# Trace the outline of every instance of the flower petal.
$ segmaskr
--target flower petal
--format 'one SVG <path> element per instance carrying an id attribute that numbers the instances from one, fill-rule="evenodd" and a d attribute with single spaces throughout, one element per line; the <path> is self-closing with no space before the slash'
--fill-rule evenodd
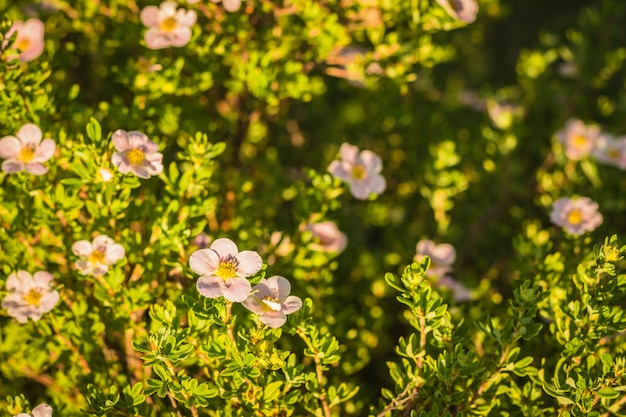
<path id="1" fill-rule="evenodd" d="M 200 294 L 208 298 L 216 298 L 222 295 L 226 287 L 224 280 L 219 277 L 213 276 L 201 276 L 196 283 L 196 286 Z"/>
<path id="2" fill-rule="evenodd" d="M 12 136 L 7 136 L 0 139 L 0 158 L 6 159 L 9 158 L 15 158 L 18 156 L 21 149 L 21 143 L 16 137 Z"/>
<path id="3" fill-rule="evenodd" d="M 58 302 L 60 298 L 58 291 L 50 291 L 41 298 L 38 308 L 41 313 L 45 313 L 51 311 L 55 307 Z"/>
<path id="4" fill-rule="evenodd" d="M 34 124 L 28 123 L 21 127 L 18 131 L 16 135 L 19 138 L 23 145 L 31 144 L 33 145 L 37 145 L 41 142 L 42 138 L 42 132 L 40 128 Z"/>
<path id="5" fill-rule="evenodd" d="M 242 301 L 241 304 L 246 308 L 256 314 L 261 314 L 264 310 L 263 305 L 259 298 L 257 298 L 254 294 L 250 294 L 248 298 L 247 299 Z"/>
<path id="6" fill-rule="evenodd" d="M 125 254 L 125 250 L 123 246 L 119 244 L 111 244 L 107 249 L 105 253 L 105 262 L 109 265 L 113 264 L 124 258 Z"/>
<path id="7" fill-rule="evenodd" d="M 207 276 L 214 274 L 217 270 L 220 262 L 220 258 L 217 252 L 212 249 L 201 249 L 192 253 L 189 260 L 189 263 L 191 270 L 200 275 Z"/>
<path id="8" fill-rule="evenodd" d="M 227 238 L 218 238 L 211 244 L 210 249 L 211 249 L 218 253 L 220 258 L 224 258 L 229 256 L 236 257 L 239 253 L 237 245 L 231 240 Z"/>
<path id="9" fill-rule="evenodd" d="M 20 270 L 15 273 L 10 274 L 7 280 L 6 285 L 8 291 L 22 292 L 26 292 L 33 287 L 33 282 L 31 274 L 26 271 Z"/>
<path id="10" fill-rule="evenodd" d="M 334 177 L 338 178 L 343 181 L 346 181 L 351 178 L 349 171 L 346 170 L 341 162 L 337 160 L 333 160 L 335 161 L 332 161 L 328 168 L 328 170 Z"/>
<path id="11" fill-rule="evenodd" d="M 230 12 L 234 12 L 239 10 L 241 6 L 241 0 L 222 0 L 222 4 L 223 4 L 225 10 Z"/>
<path id="12" fill-rule="evenodd" d="M 158 7 L 152 5 L 147 7 L 143 8 L 140 14 L 140 19 L 143 24 L 148 27 L 159 26 L 161 18 L 160 17 L 160 11 Z"/>
<path id="13" fill-rule="evenodd" d="M 351 164 L 356 165 L 359 154 L 359 149 L 355 146 L 348 143 L 343 143 L 340 148 L 339 153 L 340 151 L 340 156 L 342 160 Z"/>
<path id="14" fill-rule="evenodd" d="M 44 271 L 38 271 L 33 275 L 33 279 L 34 285 L 46 288 L 50 287 L 54 278 L 52 274 L 50 272 Z"/>
<path id="15" fill-rule="evenodd" d="M 267 285 L 274 290 L 274 292 L 278 294 L 277 301 L 281 302 L 286 299 L 289 295 L 291 290 L 291 286 L 289 281 L 285 278 L 281 276 L 276 275 L 271 277 L 267 281 Z"/>
<path id="16" fill-rule="evenodd" d="M 15 159 L 7 159 L 2 163 L 1 170 L 4 172 L 10 173 L 14 173 L 19 172 L 25 169 L 25 164 Z"/>
<path id="17" fill-rule="evenodd" d="M 226 287 L 223 291 L 224 298 L 229 301 L 234 302 L 241 302 L 247 299 L 250 294 L 251 290 L 251 285 L 249 281 L 244 278 L 240 278 L 239 277 L 224 280 Z"/>
<path id="18" fill-rule="evenodd" d="M 253 251 L 245 250 L 236 255 L 236 259 L 239 261 L 239 265 L 237 266 L 236 271 L 237 276 L 242 277 L 247 277 L 255 274 L 261 269 L 262 265 L 262 260 L 260 256 L 257 252 Z"/>
<path id="19" fill-rule="evenodd" d="M 30 162 L 25 165 L 25 170 L 30 173 L 34 175 L 44 175 L 49 170 L 44 165 L 38 162 Z"/>
<path id="20" fill-rule="evenodd" d="M 282 304 L 282 311 L 286 314 L 290 314 L 298 310 L 302 307 L 302 300 L 298 297 L 293 295 L 289 295 Z"/>
<path id="21" fill-rule="evenodd" d="M 53 410 L 51 406 L 47 404 L 43 403 L 33 409 L 31 412 L 32 417 L 50 417 L 52 416 Z"/>
<path id="22" fill-rule="evenodd" d="M 368 173 L 373 174 L 377 174 L 381 172 L 382 168 L 382 162 L 380 157 L 373 152 L 368 150 L 365 150 L 360 153 L 360 159 L 364 164 L 366 168 Z"/>
<path id="23" fill-rule="evenodd" d="M 124 152 L 130 149 L 129 141 L 127 132 L 121 129 L 117 129 L 113 134 L 112 139 L 114 146 L 118 152 Z"/>
<path id="24" fill-rule="evenodd" d="M 54 154 L 56 146 L 54 140 L 47 138 L 42 141 L 36 151 L 35 160 L 37 162 L 44 162 L 50 159 Z"/>
<path id="25" fill-rule="evenodd" d="M 272 328 L 278 328 L 285 324 L 287 319 L 285 315 L 282 311 L 271 311 L 269 312 L 265 312 L 260 315 L 259 318 L 262 323 Z"/>

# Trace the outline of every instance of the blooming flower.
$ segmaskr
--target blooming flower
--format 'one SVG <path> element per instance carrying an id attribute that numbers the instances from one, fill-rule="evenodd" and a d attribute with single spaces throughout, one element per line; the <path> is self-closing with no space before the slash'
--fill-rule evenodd
<path id="1" fill-rule="evenodd" d="M 8 310 L 8 314 L 16 319 L 21 323 L 26 323 L 29 317 L 34 321 L 39 320 L 43 314 L 50 311 L 56 305 L 59 300 L 59 294 L 56 290 L 52 290 L 53 275 L 48 272 L 42 271 L 36 272 L 33 276 L 25 271 L 21 270 L 16 273 L 12 273 L 8 278 L 6 284 L 9 293 L 4 299 L 2 303 L 2 307 Z"/>
<path id="2" fill-rule="evenodd" d="M 38 407 L 33 408 L 31 414 L 21 413 L 18 414 L 13 417 L 51 417 L 52 415 L 53 410 L 51 406 L 47 404 L 43 403 L 37 406 Z"/>
<path id="3" fill-rule="evenodd" d="M 6 34 L 4 39 L 9 39 L 17 31 L 17 35 L 15 41 L 12 45 L 12 49 L 19 51 L 19 57 L 20 61 L 24 62 L 33 60 L 40 56 L 44 48 L 44 24 L 41 20 L 32 18 L 24 22 L 18 21 L 14 23 Z M 2 47 L 4 49 L 9 41 L 4 41 Z"/>
<path id="4" fill-rule="evenodd" d="M 615 138 L 608 134 L 604 133 L 599 136 L 592 151 L 592 155 L 599 161 L 602 163 L 615 166 L 621 169 L 626 169 L 626 137 Z"/>
<path id="5" fill-rule="evenodd" d="M 137 131 L 131 131 L 129 132 L 119 129 L 112 134 L 112 140 L 117 151 L 112 158 L 112 163 L 124 174 L 131 172 L 137 176 L 146 179 L 153 175 L 157 175 L 163 171 L 162 154 L 158 152 L 158 145 L 148 139 L 146 135 Z"/>
<path id="6" fill-rule="evenodd" d="M 81 258 L 75 264 L 81 273 L 85 275 L 100 276 L 104 275 L 108 270 L 110 265 L 114 264 L 125 256 L 125 250 L 120 244 L 116 244 L 113 239 L 105 235 L 99 235 L 93 239 L 93 243 L 83 239 L 72 244 L 72 252 Z"/>
<path id="7" fill-rule="evenodd" d="M 210 0 L 214 3 L 219 3 L 220 1 L 223 5 L 225 10 L 230 12 L 234 12 L 239 10 L 241 6 L 242 0 Z"/>
<path id="8" fill-rule="evenodd" d="M 595 230 L 603 221 L 603 217 L 598 210 L 598 204 L 587 197 L 572 198 L 563 197 L 554 202 L 552 211 L 550 214 L 550 220 L 555 224 L 564 228 L 569 233 L 576 236 L 588 232 Z"/>
<path id="9" fill-rule="evenodd" d="M 438 4 L 444 8 L 451 16 L 459 20 L 463 21 L 467 23 L 471 23 L 475 21 L 478 10 L 478 5 L 476 0 L 436 0 Z"/>
<path id="10" fill-rule="evenodd" d="M 192 34 L 191 26 L 195 24 L 197 15 L 193 10 L 176 9 L 177 5 L 174 1 L 165 1 L 159 7 L 153 6 L 148 6 L 142 9 L 140 16 L 142 23 L 148 28 L 144 37 L 147 47 L 151 49 L 161 49 L 169 46 L 182 47 L 188 43 Z"/>
<path id="11" fill-rule="evenodd" d="M 582 121 L 575 119 L 569 119 L 564 128 L 557 133 L 557 139 L 564 146 L 564 150 L 567 157 L 573 160 L 579 160 L 584 158 L 590 154 L 600 134 L 600 130 L 595 126 L 585 125 Z"/>
<path id="12" fill-rule="evenodd" d="M 190 257 L 189 263 L 192 270 L 201 275 L 196 284 L 197 288 L 201 295 L 210 298 L 216 298 L 223 295 L 226 300 L 233 302 L 241 302 L 247 298 L 251 290 L 251 285 L 246 278 L 258 272 L 261 268 L 262 260 L 257 252 L 248 250 L 239 252 L 236 244 L 228 238 L 215 239 L 208 249 L 201 249 L 194 252 Z"/>
<path id="13" fill-rule="evenodd" d="M 312 249 L 325 252 L 335 252 L 339 253 L 343 251 L 347 245 L 347 236 L 339 230 L 334 222 L 330 221 L 323 221 L 325 222 L 311 223 L 306 226 L 306 230 L 311 231 L 313 238 L 313 242 L 310 246 Z"/>
<path id="14" fill-rule="evenodd" d="M 368 150 L 360 151 L 357 147 L 344 142 L 340 148 L 340 152 L 341 160 L 332 161 L 328 168 L 329 172 L 339 179 L 348 183 L 351 192 L 354 197 L 358 199 L 364 199 L 368 198 L 370 194 L 380 194 L 385 190 L 386 184 L 385 180 L 380 174 L 382 167 L 381 159 L 374 153 Z"/>
<path id="15" fill-rule="evenodd" d="M 427 276 L 432 276 L 441 277 L 446 273 L 451 271 L 451 266 L 454 262 L 456 258 L 456 253 L 455 249 L 452 245 L 445 243 L 437 245 L 432 240 L 420 240 L 416 246 L 416 250 L 415 261 L 420 261 L 427 255 L 430 259 L 430 265 L 426 273 Z"/>
<path id="16" fill-rule="evenodd" d="M 22 126 L 18 131 L 15 136 L 6 136 L 0 139 L 0 157 L 5 159 L 1 167 L 2 171 L 9 173 L 19 172 L 23 170 L 35 175 L 44 175 L 48 170 L 42 163 L 48 160 L 53 156 L 55 149 L 55 142 L 51 139 L 47 138 L 42 141 L 42 131 L 34 124 L 29 123 Z"/>
<path id="17" fill-rule="evenodd" d="M 241 304 L 251 311 L 259 315 L 260 321 L 270 327 L 275 328 L 281 327 L 286 321 L 286 315 L 294 312 L 302 307 L 302 301 L 298 296 L 289 295 L 291 288 L 289 281 L 285 278 L 281 276 L 273 276 L 268 279 L 264 279 L 252 288 L 252 292 L 248 298 Z"/>

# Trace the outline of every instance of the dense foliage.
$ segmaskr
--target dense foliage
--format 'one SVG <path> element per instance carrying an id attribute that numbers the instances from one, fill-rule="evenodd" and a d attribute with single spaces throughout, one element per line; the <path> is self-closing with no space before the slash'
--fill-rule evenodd
<path id="1" fill-rule="evenodd" d="M 127 0 L 0 0 L 0 364 L 0 415 L 47 416 L 90 416 L 626 416 L 626 248 L 623 244 L 626 178 L 626 3 L 619 0 L 544 2 L 536 0 L 181 0 L 164 2 Z"/>

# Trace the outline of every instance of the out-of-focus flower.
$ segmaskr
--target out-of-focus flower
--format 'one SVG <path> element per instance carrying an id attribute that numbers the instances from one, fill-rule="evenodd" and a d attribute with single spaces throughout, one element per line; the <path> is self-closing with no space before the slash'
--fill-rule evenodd
<path id="1" fill-rule="evenodd" d="M 581 121 L 576 119 L 571 119 L 566 122 L 565 127 L 557 133 L 557 140 L 563 145 L 565 154 L 567 157 L 573 160 L 580 160 L 588 156 L 591 152 L 601 132 L 596 126 L 586 125 Z"/>
<path id="2" fill-rule="evenodd" d="M 452 291 L 454 301 L 459 302 L 464 302 L 472 300 L 472 292 L 460 282 L 455 279 L 451 274 L 445 274 L 439 278 L 436 285 L 448 288 Z"/>
<path id="3" fill-rule="evenodd" d="M 451 266 L 456 259 L 456 252 L 454 247 L 450 244 L 444 243 L 437 245 L 432 241 L 426 239 L 418 242 L 416 246 L 416 254 L 414 260 L 419 263 L 426 255 L 430 258 L 430 265 L 426 273 L 427 276 L 432 276 L 441 277 L 452 270 Z"/>
<path id="4" fill-rule="evenodd" d="M 144 36 L 147 47 L 151 49 L 162 49 L 170 46 L 181 47 L 187 44 L 191 38 L 192 34 L 191 28 L 196 22 L 196 14 L 193 10 L 187 11 L 181 8 L 177 10 L 177 4 L 172 1 L 165 1 L 159 7 L 153 6 L 148 6 L 142 9 L 140 16 L 142 22 L 148 29 Z"/>
<path id="5" fill-rule="evenodd" d="M 31 414 L 21 413 L 14 416 L 15 417 L 51 417 L 53 412 L 53 410 L 51 406 L 47 404 L 43 403 L 32 409 Z"/>
<path id="6" fill-rule="evenodd" d="M 523 109 L 519 106 L 517 106 L 500 102 L 489 100 L 487 103 L 487 108 L 488 114 L 493 124 L 500 129 L 509 129 L 514 120 L 523 114 Z"/>
<path id="7" fill-rule="evenodd" d="M 1 306 L 6 309 L 9 315 L 15 318 L 21 323 L 26 323 L 29 317 L 34 321 L 39 320 L 43 314 L 52 310 L 59 300 L 59 294 L 56 290 L 52 290 L 53 275 L 48 272 L 44 271 L 37 272 L 33 275 L 25 271 L 21 270 L 16 273 L 12 273 L 7 279 L 6 286 L 9 293 L 4 299 Z"/>
<path id="8" fill-rule="evenodd" d="M 55 142 L 51 139 L 47 138 L 42 141 L 42 130 L 31 122 L 22 126 L 18 131 L 15 136 L 6 136 L 0 139 L 0 157 L 5 159 L 1 167 L 3 172 L 13 173 L 25 170 L 30 173 L 36 175 L 44 175 L 48 170 L 42 163 L 48 160 L 53 156 L 55 149 Z"/>
<path id="9" fill-rule="evenodd" d="M 603 221 L 603 217 L 598 210 L 598 204 L 587 197 L 570 198 L 566 197 L 562 197 L 554 202 L 552 211 L 550 214 L 550 220 L 558 226 L 562 227 L 569 233 L 576 236 L 588 232 L 595 230 Z"/>
<path id="10" fill-rule="evenodd" d="M 112 134 L 112 140 L 117 151 L 112 158 L 112 163 L 124 174 L 131 172 L 137 176 L 146 179 L 153 175 L 157 175 L 163 171 L 162 154 L 158 152 L 158 145 L 148 139 L 146 135 L 137 131 L 131 131 L 129 132 L 119 129 Z"/>
<path id="11" fill-rule="evenodd" d="M 252 292 L 246 300 L 242 302 L 242 305 L 254 313 L 258 314 L 260 321 L 270 327 L 275 328 L 281 327 L 286 321 L 286 315 L 294 312 L 302 307 L 302 302 L 300 298 L 296 296 L 290 295 L 291 287 L 289 281 L 285 278 L 281 276 L 273 276 L 268 279 L 264 279 L 252 288 Z"/>
<path id="12" fill-rule="evenodd" d="M 203 249 L 209 246 L 211 239 L 209 235 L 204 232 L 202 232 L 199 234 L 193 239 L 192 244 L 198 248 Z"/>
<path id="13" fill-rule="evenodd" d="M 239 10 L 241 6 L 242 2 L 242 0 L 210 0 L 214 3 L 218 3 L 220 2 L 222 3 L 225 10 L 229 12 L 234 12 Z"/>
<path id="14" fill-rule="evenodd" d="M 190 256 L 189 265 L 194 272 L 201 275 L 196 284 L 197 288 L 201 295 L 210 298 L 216 298 L 223 295 L 226 300 L 233 302 L 241 302 L 247 298 L 251 290 L 251 285 L 246 278 L 257 273 L 262 268 L 262 260 L 257 252 L 248 250 L 239 252 L 236 244 L 228 238 L 215 239 L 208 249 L 201 249 L 196 251 Z"/>
<path id="15" fill-rule="evenodd" d="M 616 138 L 608 134 L 604 133 L 599 136 L 592 151 L 592 155 L 599 161 L 602 163 L 615 166 L 621 169 L 626 169 L 626 137 L 620 137 Z"/>
<path id="16" fill-rule="evenodd" d="M 312 233 L 313 240 L 310 245 L 311 249 L 319 251 L 340 253 L 347 247 L 347 238 L 345 234 L 340 231 L 334 222 L 330 221 L 325 221 L 323 222 L 307 224 L 306 229 Z"/>
<path id="17" fill-rule="evenodd" d="M 6 34 L 5 39 L 9 38 L 17 31 L 17 36 L 15 41 L 12 45 L 11 49 L 15 49 L 18 51 L 20 61 L 24 62 L 33 60 L 40 56 L 44 48 L 44 37 L 45 29 L 44 24 L 41 20 L 33 18 L 34 19 L 29 19 L 25 22 L 18 21 L 14 23 Z M 6 48 L 8 41 L 4 41 L 2 47 Z"/>
<path id="18" fill-rule="evenodd" d="M 358 199 L 366 199 L 372 194 L 378 195 L 384 191 L 386 186 L 386 181 L 380 174 L 382 167 L 382 163 L 380 157 L 368 150 L 359 151 L 357 147 L 344 142 L 340 149 L 340 155 L 341 159 L 332 161 L 328 168 L 329 172 L 336 177 L 347 183 L 353 196 Z"/>
<path id="19" fill-rule="evenodd" d="M 113 239 L 105 235 L 99 235 L 93 239 L 93 243 L 83 239 L 72 244 L 72 252 L 81 258 L 74 264 L 83 275 L 101 276 L 108 272 L 109 267 L 125 257 L 125 250 L 122 245 L 115 243 Z"/>
<path id="20" fill-rule="evenodd" d="M 475 21 L 479 8 L 476 0 L 436 0 L 438 4 L 444 8 L 451 16 L 466 23 L 471 23 Z"/>

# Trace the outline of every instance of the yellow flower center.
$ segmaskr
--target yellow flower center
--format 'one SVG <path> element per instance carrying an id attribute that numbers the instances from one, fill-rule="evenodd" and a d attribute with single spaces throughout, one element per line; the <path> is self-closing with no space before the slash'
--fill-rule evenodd
<path id="1" fill-rule="evenodd" d="M 18 159 L 25 163 L 27 163 L 31 161 L 35 156 L 36 151 L 34 145 L 26 145 L 21 148 L 19 152 Z"/>
<path id="2" fill-rule="evenodd" d="M 567 219 L 569 223 L 573 225 L 577 225 L 581 223 L 583 219 L 583 217 L 581 211 L 577 209 L 574 209 L 568 214 Z"/>
<path id="3" fill-rule="evenodd" d="M 351 175 L 353 179 L 361 180 L 365 178 L 366 174 L 365 168 L 361 165 L 357 165 L 352 168 Z"/>
<path id="4" fill-rule="evenodd" d="M 583 135 L 577 135 L 572 138 L 572 144 L 576 147 L 584 147 L 586 144 L 587 146 L 588 141 L 587 137 Z"/>
<path id="5" fill-rule="evenodd" d="M 178 25 L 175 17 L 171 16 L 166 18 L 161 22 L 160 27 L 161 30 L 169 33 L 175 31 Z"/>
<path id="6" fill-rule="evenodd" d="M 93 264 L 102 263 L 104 263 L 105 256 L 104 252 L 98 250 L 94 250 L 88 257 L 88 261 Z"/>
<path id="7" fill-rule="evenodd" d="M 41 298 L 44 296 L 41 292 L 36 289 L 31 289 L 23 298 L 25 302 L 29 305 L 36 307 L 40 306 Z"/>
<path id="8" fill-rule="evenodd" d="M 236 272 L 235 274 L 237 263 L 236 265 L 236 260 L 232 259 L 232 260 L 221 261 L 215 274 L 215 275 L 220 277 L 224 279 L 232 278 L 236 276 Z"/>
<path id="9" fill-rule="evenodd" d="M 621 155 L 620 151 L 614 147 L 607 152 L 607 156 L 611 159 L 619 159 L 619 158 Z"/>
<path id="10" fill-rule="evenodd" d="M 29 48 L 31 44 L 31 40 L 28 38 L 24 37 L 19 39 L 14 44 L 17 49 L 23 52 Z"/>
<path id="11" fill-rule="evenodd" d="M 145 154 L 141 149 L 135 148 L 129 151 L 127 155 L 129 162 L 134 165 L 138 165 L 141 164 L 144 160 L 145 158 Z"/>
<path id="12" fill-rule="evenodd" d="M 281 303 L 278 302 L 274 299 L 270 297 L 265 297 L 262 301 L 263 304 L 262 307 L 264 311 L 280 311 L 282 308 Z"/>

